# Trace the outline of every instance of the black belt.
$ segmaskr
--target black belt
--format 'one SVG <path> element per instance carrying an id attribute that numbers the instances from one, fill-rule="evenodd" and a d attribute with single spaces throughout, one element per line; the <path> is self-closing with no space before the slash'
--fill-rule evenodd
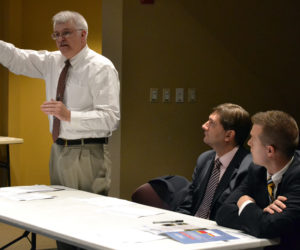
<path id="1" fill-rule="evenodd" d="M 106 137 L 102 138 L 87 138 L 83 139 L 67 140 L 60 138 L 58 138 L 55 142 L 56 144 L 61 145 L 67 146 L 72 145 L 76 145 L 93 144 L 107 144 L 108 142 L 108 138 Z"/>

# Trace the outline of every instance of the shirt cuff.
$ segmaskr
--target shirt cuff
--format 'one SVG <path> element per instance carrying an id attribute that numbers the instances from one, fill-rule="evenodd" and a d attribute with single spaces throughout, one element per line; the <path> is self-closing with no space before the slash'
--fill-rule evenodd
<path id="1" fill-rule="evenodd" d="M 69 111 L 71 112 L 70 116 L 70 120 L 69 124 L 76 127 L 76 128 L 80 127 L 80 121 L 82 117 L 81 112 L 75 111 Z"/>
<path id="2" fill-rule="evenodd" d="M 255 203 L 253 201 L 249 200 L 246 201 L 240 206 L 238 214 L 240 217 L 240 215 L 245 207 L 249 204 L 251 203 Z"/>

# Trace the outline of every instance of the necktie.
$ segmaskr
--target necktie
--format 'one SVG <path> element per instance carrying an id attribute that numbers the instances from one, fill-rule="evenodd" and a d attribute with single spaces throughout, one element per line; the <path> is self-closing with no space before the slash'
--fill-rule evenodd
<path id="1" fill-rule="evenodd" d="M 63 103 L 64 98 L 64 94 L 65 90 L 67 73 L 69 68 L 70 64 L 69 60 L 65 60 L 65 65 L 61 73 L 60 74 L 57 89 L 56 97 L 56 101 L 62 101 Z M 53 126 L 52 135 L 53 141 L 54 143 L 57 139 L 59 134 L 60 126 L 60 120 L 54 116 L 53 119 Z"/>
<path id="2" fill-rule="evenodd" d="M 197 217 L 203 218 L 207 219 L 209 216 L 211 203 L 216 189 L 219 182 L 220 172 L 220 168 L 222 164 L 219 160 L 220 159 L 216 159 L 214 165 L 210 178 L 208 182 L 205 194 L 201 204 L 199 207 L 199 208 L 195 215 Z"/>
<path id="3" fill-rule="evenodd" d="M 267 180 L 267 187 L 269 195 L 270 202 L 273 202 L 274 200 L 274 189 L 275 185 L 271 177 Z"/>

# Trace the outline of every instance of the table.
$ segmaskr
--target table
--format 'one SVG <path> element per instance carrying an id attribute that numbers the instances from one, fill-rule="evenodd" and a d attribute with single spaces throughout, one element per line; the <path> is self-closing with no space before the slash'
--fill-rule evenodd
<path id="1" fill-rule="evenodd" d="M 269 245 L 277 244 L 276 240 L 260 239 L 247 235 L 242 238 L 237 240 L 209 243 L 183 244 L 171 239 L 167 238 L 145 242 L 137 243 L 136 240 L 141 238 L 141 234 L 151 234 L 143 232 L 144 228 L 149 226 L 153 226 L 153 221 L 179 220 L 202 227 L 213 228 L 218 228 L 227 232 L 238 233 L 239 231 L 225 228 L 217 226 L 215 222 L 156 208 L 151 207 L 115 198 L 98 195 L 82 191 L 67 188 L 61 191 L 45 192 L 42 194 L 52 195 L 56 197 L 49 199 L 25 201 L 19 201 L 8 199 L 12 197 L 3 197 L 0 188 L 0 221 L 34 233 L 40 234 L 48 237 L 87 249 L 119 249 L 142 250 L 153 249 L 157 250 L 164 249 L 180 250 L 191 249 L 245 249 L 263 247 Z M 139 217 L 129 216 L 130 212 L 138 211 L 146 214 Z M 15 187 L 9 187 L 5 189 L 11 189 Z"/>
<path id="2" fill-rule="evenodd" d="M 6 169 L 7 171 L 7 183 L 9 187 L 11 185 L 10 170 L 10 160 L 9 145 L 12 144 L 20 144 L 24 142 L 24 140 L 20 138 L 6 137 L 0 136 L 0 145 L 6 145 L 6 162 L 0 162 L 0 167 Z"/>

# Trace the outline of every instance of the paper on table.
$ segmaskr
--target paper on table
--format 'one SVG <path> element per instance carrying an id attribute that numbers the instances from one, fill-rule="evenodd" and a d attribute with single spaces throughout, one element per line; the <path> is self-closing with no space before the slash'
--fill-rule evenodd
<path id="1" fill-rule="evenodd" d="M 133 207 L 124 205 L 120 206 L 114 206 L 102 208 L 100 208 L 101 212 L 103 212 L 117 215 L 133 217 L 139 218 L 142 217 L 151 216 L 159 214 L 162 214 L 163 212 L 152 210 L 148 210 L 140 208 Z"/>
<path id="2" fill-rule="evenodd" d="M 99 197 L 85 199 L 81 199 L 83 200 L 87 203 L 95 205 L 101 207 L 112 206 L 116 205 L 117 206 L 122 205 L 126 205 L 130 204 L 130 202 L 126 200 L 116 198 L 112 197 L 103 197 L 99 196 Z"/>
<path id="3" fill-rule="evenodd" d="M 25 193 L 21 194 L 16 194 L 6 198 L 13 200 L 20 201 L 25 201 L 36 200 L 51 199 L 56 197 L 54 196 L 45 194 L 37 193 Z"/>
<path id="4" fill-rule="evenodd" d="M 159 240 L 165 239 L 167 238 L 166 236 L 158 235 L 153 234 L 148 232 L 142 231 L 139 229 L 129 228 L 125 230 L 106 230 L 101 232 L 97 232 L 96 236 L 87 235 L 87 237 L 94 237 L 98 238 L 101 243 L 101 244 L 106 245 L 115 249 L 126 249 L 126 244 L 127 245 L 138 243 L 141 243 Z M 128 249 L 130 249 L 130 247 L 127 248 Z"/>
<path id="5" fill-rule="evenodd" d="M 94 198 L 84 199 L 85 202 L 91 204 L 96 205 L 99 209 L 98 211 L 102 213 L 107 213 L 117 215 L 134 217 L 138 218 L 142 217 L 155 215 L 164 213 L 162 211 L 153 209 L 148 209 L 141 207 L 136 207 L 130 202 L 126 200 L 119 199 L 110 197 L 107 199 L 109 197 L 105 197 L 105 199 L 101 197 L 98 197 Z"/>
<path id="6" fill-rule="evenodd" d="M 198 225 L 193 225 L 186 223 L 163 223 L 161 224 L 154 224 L 147 226 L 144 227 L 144 230 L 157 234 L 160 234 L 168 232 L 189 231 L 194 230 L 205 230 L 209 228 L 205 227 L 205 228 Z"/>
<path id="7" fill-rule="evenodd" d="M 4 196 L 6 193 L 13 194 L 29 193 L 36 192 L 50 192 L 55 191 L 63 189 L 61 188 L 53 187 L 45 185 L 33 185 L 31 186 L 20 186 L 4 187 L 0 188 L 0 197 L 3 193 Z"/>
<path id="8" fill-rule="evenodd" d="M 41 194 L 41 192 L 50 192 L 59 190 L 58 188 L 50 187 L 52 186 L 40 185 L 35 185 L 31 186 L 22 186 L 6 187 L 0 188 L 0 197 L 4 197 L 12 200 L 25 201 L 30 200 L 45 199 L 49 199 L 54 197 L 55 196 L 45 194 Z"/>

